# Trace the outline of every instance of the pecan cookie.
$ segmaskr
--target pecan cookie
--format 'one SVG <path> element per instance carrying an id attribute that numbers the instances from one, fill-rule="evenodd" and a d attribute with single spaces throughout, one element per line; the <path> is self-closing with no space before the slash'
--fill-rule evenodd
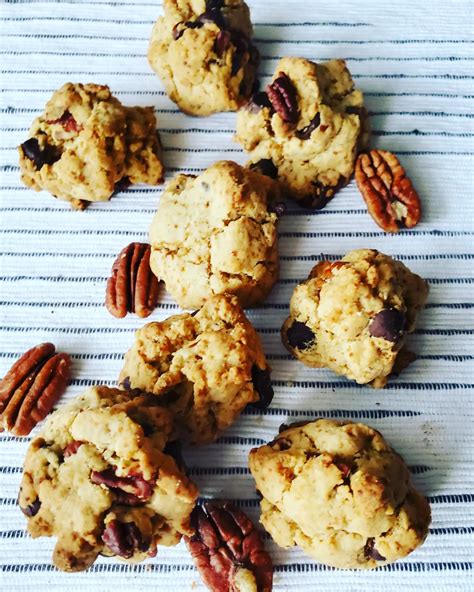
<path id="1" fill-rule="evenodd" d="M 290 303 L 290 315 L 283 325 L 282 332 L 283 342 L 292 354 L 306 365 L 314 367 L 326 367 L 361 384 L 367 383 L 376 388 L 384 387 L 389 376 L 397 367 L 397 358 L 406 351 L 402 349 L 406 335 L 414 330 L 417 315 L 426 303 L 428 287 L 425 281 L 401 263 L 375 250 L 363 249 L 349 252 L 341 261 L 334 262 L 322 261 L 313 268 L 307 280 L 297 286 L 294 291 Z"/>
<path id="2" fill-rule="evenodd" d="M 248 6 L 241 0 L 164 0 L 164 16 L 159 18 L 152 31 L 148 53 L 148 59 L 152 68 L 160 77 L 170 98 L 186 113 L 202 116 L 217 112 L 236 110 L 249 99 L 259 60 L 258 52 L 251 42 L 252 30 Z"/>
<path id="3" fill-rule="evenodd" d="M 33 537 L 54 536 L 58 538 L 53 557 L 55 566 L 66 571 L 80 571 L 88 568 L 99 554 L 112 555 L 131 561 L 140 561 L 156 554 L 157 545 L 176 545 L 184 534 L 193 534 L 189 519 L 198 495 L 197 488 L 178 467 L 174 459 L 166 453 L 165 447 L 172 428 L 172 415 L 158 404 L 158 398 L 148 395 L 134 397 L 128 392 L 97 385 L 55 412 L 39 435 L 33 440 L 27 452 L 18 503 L 28 519 L 28 531 Z"/>
<path id="4" fill-rule="evenodd" d="M 263 301 L 278 278 L 277 214 L 271 211 L 274 200 L 278 198 L 279 190 L 277 183 L 267 177 L 249 170 L 229 161 L 221 161 L 214 164 L 197 177 L 192 175 L 177 175 L 165 188 L 150 230 L 150 240 L 152 247 L 150 262 L 152 270 L 158 278 L 164 281 L 168 290 L 182 308 L 200 308 L 211 295 L 227 292 L 236 294 L 245 308 Z"/>
<path id="5" fill-rule="evenodd" d="M 250 469 L 261 496 L 261 522 L 278 545 L 286 548 L 297 545 L 317 561 L 339 568 L 368 569 L 396 561 L 414 551 L 425 539 L 430 521 L 430 510 L 428 502 L 411 484 L 409 471 L 404 461 L 387 443 L 379 432 L 363 424 L 320 419 L 315 421 L 285 428 L 272 443 L 252 450 L 249 457 Z"/>
<path id="6" fill-rule="evenodd" d="M 315 209 L 323 208 L 338 189 L 346 184 L 353 173 L 357 154 L 368 142 L 368 122 L 361 91 L 355 88 L 350 74 L 343 60 L 333 60 L 323 64 L 317 64 L 302 58 L 287 57 L 280 60 L 272 81 L 265 91 L 255 94 L 248 105 L 238 113 L 236 139 L 251 156 L 250 166 L 269 174 L 280 181 L 286 193 L 304 207 Z"/>
<path id="7" fill-rule="evenodd" d="M 29 132 L 29 139 L 19 146 L 19 157 L 23 183 L 36 190 L 47 190 L 56 197 L 69 201 L 74 208 L 83 209 L 91 202 L 108 200 L 117 188 L 132 183 L 144 183 L 155 185 L 163 181 L 164 168 L 160 159 L 160 144 L 156 129 L 156 120 L 152 107 L 125 107 L 112 96 L 108 87 L 94 84 L 77 84 L 67 83 L 54 93 L 46 105 L 44 113 L 33 122 Z"/>
<path id="8" fill-rule="evenodd" d="M 125 362 L 118 381 L 126 388 L 138 389 L 157 395 L 157 400 L 176 415 L 175 436 L 182 436 L 198 443 L 212 442 L 234 422 L 245 407 L 252 403 L 260 407 L 268 406 L 274 393 L 269 378 L 269 370 L 259 337 L 241 309 L 236 298 L 228 295 L 218 295 L 209 299 L 201 310 L 194 315 L 187 313 L 173 316 L 162 322 L 149 323 L 137 331 L 135 344 L 125 357 Z"/>

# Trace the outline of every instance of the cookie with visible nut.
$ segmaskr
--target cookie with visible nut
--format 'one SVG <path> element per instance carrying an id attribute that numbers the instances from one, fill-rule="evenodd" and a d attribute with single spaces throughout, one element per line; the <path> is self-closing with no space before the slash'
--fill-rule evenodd
<path id="1" fill-rule="evenodd" d="M 326 367 L 359 383 L 382 389 L 395 367 L 400 370 L 403 366 L 395 364 L 400 353 L 407 359 L 404 347 L 407 334 L 414 331 L 417 316 L 425 304 L 428 294 L 428 287 L 426 282 L 400 262 L 375 250 L 363 249 L 350 252 L 339 262 L 322 261 L 313 268 L 308 279 L 296 287 L 290 300 L 290 314 L 282 328 L 283 343 L 294 356 L 306 365 L 312 367 Z"/>
<path id="2" fill-rule="evenodd" d="M 37 191 L 46 190 L 57 198 L 69 201 L 75 209 L 84 209 L 92 202 L 108 200 L 117 189 L 128 184 L 141 183 L 156 185 L 163 182 L 164 168 L 161 161 L 161 147 L 156 128 L 156 120 L 153 107 L 125 107 L 112 95 L 108 87 L 104 85 L 67 83 L 54 93 L 46 105 L 44 113 L 34 120 L 29 132 L 29 138 L 18 148 L 22 182 Z"/>
<path id="3" fill-rule="evenodd" d="M 333 60 L 323 64 L 316 64 L 303 58 L 285 57 L 278 64 L 271 83 L 265 90 L 256 94 L 238 114 L 236 139 L 250 155 L 249 167 L 260 169 L 263 160 L 267 171 L 272 166 L 274 170 L 273 176 L 279 180 L 286 194 L 302 206 L 312 209 L 319 209 L 325 206 L 338 190 L 348 182 L 353 173 L 357 153 L 368 144 L 368 120 L 361 91 L 355 88 L 352 78 L 343 60 Z"/>
<path id="4" fill-rule="evenodd" d="M 30 349 L 17 360 L 0 382 L 0 431 L 6 430 L 17 436 L 27 436 L 37 424 L 47 416 L 64 392 L 70 377 L 71 360 L 68 354 L 56 352 L 55 346 L 51 343 L 42 343 Z"/>
<path id="5" fill-rule="evenodd" d="M 100 553 L 135 562 L 156 555 L 157 545 L 176 546 L 183 534 L 192 535 L 190 516 L 198 495 L 198 490 L 177 465 L 174 459 L 165 452 L 165 446 L 172 429 L 172 414 L 158 405 L 158 399 L 150 395 L 135 396 L 127 392 L 96 385 L 51 415 L 44 428 L 31 443 L 26 455 L 18 504 L 27 518 L 27 528 L 32 537 L 47 536 L 58 537 L 52 561 L 60 570 L 80 571 L 88 568 Z"/>
<path id="6" fill-rule="evenodd" d="M 229 293 L 236 294 L 243 308 L 253 306 L 263 301 L 269 293 L 278 278 L 277 216 L 274 205 L 278 202 L 280 194 L 278 184 L 273 180 L 257 172 L 251 171 L 231 161 L 218 161 L 197 176 L 180 174 L 168 183 L 160 199 L 159 205 L 150 229 L 150 240 L 152 247 L 150 265 L 156 276 L 165 282 L 167 289 L 182 308 L 194 309 L 199 308 L 214 294 Z"/>
<path id="7" fill-rule="evenodd" d="M 128 245 L 118 255 L 112 267 L 112 272 L 106 287 L 106 307 L 113 316 L 120 318 L 125 317 L 127 313 L 131 312 L 142 318 L 149 316 L 157 305 L 159 289 L 159 281 L 152 272 L 149 264 L 151 249 L 149 244 L 135 242 Z"/>
<path id="8" fill-rule="evenodd" d="M 287 548 L 297 545 L 308 555 L 317 561 L 337 568 L 370 569 L 396 561 L 406 556 L 422 544 L 427 535 L 430 521 L 430 508 L 427 500 L 412 485 L 408 468 L 401 456 L 392 449 L 379 432 L 364 424 L 321 419 L 287 427 L 273 441 L 250 452 L 249 466 L 261 496 L 261 523 L 279 546 Z"/>
<path id="9" fill-rule="evenodd" d="M 238 592 L 272 592 L 273 564 L 270 556 L 265 550 L 261 536 L 245 513 L 231 502 L 209 501 L 195 507 L 191 518 L 195 533 L 192 537 L 185 537 L 185 543 L 205 584 L 213 592 L 233 591 Z"/>
<path id="10" fill-rule="evenodd" d="M 355 178 L 359 189 L 367 205 L 369 214 L 380 227 L 387 232 L 397 233 L 401 228 L 412 228 L 417 225 L 421 217 L 421 203 L 418 195 L 400 162 L 394 154 L 383 150 L 372 150 L 367 153 L 360 154 L 357 160 L 355 172 Z"/>
<path id="11" fill-rule="evenodd" d="M 235 111 L 249 99 L 259 61 L 258 51 L 251 41 L 252 28 L 248 6 L 241 0 L 164 0 L 164 16 L 160 17 L 153 28 L 148 51 L 148 60 L 152 68 L 160 77 L 170 98 L 187 114 L 203 116 L 222 111 Z"/>
<path id="12" fill-rule="evenodd" d="M 137 331 L 135 343 L 125 357 L 125 362 L 120 374 L 119 383 L 125 388 L 137 389 L 156 395 L 156 399 L 175 414 L 175 428 L 173 437 L 182 437 L 200 444 L 213 441 L 236 420 L 245 407 L 250 404 L 260 408 L 268 406 L 274 396 L 270 380 L 270 369 L 266 361 L 260 340 L 255 330 L 244 314 L 235 296 L 225 295 L 212 296 L 196 314 L 185 313 L 173 316 L 161 322 L 150 323 Z"/>

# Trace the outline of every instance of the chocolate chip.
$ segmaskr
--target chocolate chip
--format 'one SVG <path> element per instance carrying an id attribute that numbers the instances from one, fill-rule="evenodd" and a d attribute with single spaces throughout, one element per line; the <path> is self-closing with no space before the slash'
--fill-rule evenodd
<path id="1" fill-rule="evenodd" d="M 59 160 L 60 156 L 54 148 L 46 144 L 42 151 L 36 138 L 31 138 L 24 142 L 21 146 L 24 154 L 29 160 L 33 161 L 38 171 L 46 164 L 50 165 Z"/>
<path id="2" fill-rule="evenodd" d="M 198 21 L 203 24 L 207 24 L 212 23 L 216 25 L 221 29 L 225 28 L 225 21 L 223 16 L 220 10 L 221 9 L 217 7 L 213 7 L 206 10 L 205 12 L 198 16 Z"/>
<path id="3" fill-rule="evenodd" d="M 315 335 L 313 331 L 305 324 L 298 321 L 294 321 L 292 325 L 287 329 L 286 333 L 286 337 L 288 342 L 291 347 L 296 348 L 303 350 L 309 348 L 315 340 Z"/>
<path id="4" fill-rule="evenodd" d="M 127 190 L 132 184 L 131 179 L 127 176 L 125 176 L 115 183 L 114 190 L 114 194 L 117 193 Z"/>
<path id="5" fill-rule="evenodd" d="M 308 125 L 300 130 L 296 130 L 295 134 L 297 138 L 302 139 L 300 140 L 305 140 L 309 139 L 312 133 L 320 124 L 321 119 L 320 117 L 320 113 L 318 112 Z"/>
<path id="6" fill-rule="evenodd" d="M 180 441 L 171 441 L 173 442 L 168 442 L 163 450 L 164 453 L 172 457 L 175 461 L 179 469 L 186 472 L 187 468 L 182 454 L 182 446 Z"/>
<path id="7" fill-rule="evenodd" d="M 257 402 L 251 404 L 252 407 L 263 410 L 269 406 L 274 396 L 274 392 L 270 378 L 270 372 L 268 368 L 260 369 L 255 363 L 252 368 L 252 383 L 260 398 Z"/>
<path id="8" fill-rule="evenodd" d="M 348 114 L 355 114 L 360 115 L 361 113 L 361 107 L 349 106 L 347 108 L 346 106 L 345 112 Z"/>
<path id="9" fill-rule="evenodd" d="M 278 170 L 277 168 L 271 159 L 262 159 L 250 165 L 250 169 L 254 170 L 275 180 L 278 176 Z"/>
<path id="10" fill-rule="evenodd" d="M 347 180 L 344 176 L 341 176 L 336 184 L 337 185 L 325 185 L 317 180 L 311 182 L 314 188 L 314 193 L 308 195 L 301 199 L 298 199 L 298 203 L 303 207 L 314 210 L 319 210 L 326 206 L 328 203 L 334 196 L 337 191 L 346 184 Z"/>
<path id="11" fill-rule="evenodd" d="M 193 29 L 200 28 L 204 25 L 201 21 L 197 20 L 195 21 L 179 22 L 173 27 L 172 34 L 174 41 L 178 40 L 183 34 L 186 29 Z"/>
<path id="12" fill-rule="evenodd" d="M 41 502 L 39 498 L 37 498 L 33 503 L 25 507 L 20 506 L 20 508 L 23 514 L 28 517 L 32 517 L 36 515 L 39 511 L 41 506 Z"/>
<path id="13" fill-rule="evenodd" d="M 319 210 L 323 208 L 327 205 L 331 198 L 325 195 L 320 195 L 310 194 L 301 199 L 298 200 L 298 204 L 302 207 L 309 209 L 315 210 Z"/>
<path id="14" fill-rule="evenodd" d="M 122 380 L 121 385 L 121 387 L 126 390 L 131 390 L 131 388 L 130 377 L 126 377 Z"/>
<path id="15" fill-rule="evenodd" d="M 402 336 L 405 323 L 405 317 L 404 313 L 394 308 L 389 308 L 379 311 L 372 320 L 369 326 L 369 334 L 374 337 L 382 338 L 388 341 L 395 342 L 399 340 Z"/>
<path id="16" fill-rule="evenodd" d="M 287 207 L 285 203 L 283 202 L 277 202 L 273 204 L 269 204 L 268 209 L 271 212 L 275 213 L 278 217 L 279 218 L 283 216 L 286 212 L 287 211 Z"/>
<path id="17" fill-rule="evenodd" d="M 249 111 L 253 113 L 258 113 L 262 109 L 266 107 L 272 109 L 273 109 L 270 101 L 266 92 L 261 91 L 256 93 L 255 93 L 247 104 L 245 108 Z"/>
<path id="18" fill-rule="evenodd" d="M 381 555 L 375 548 L 374 545 L 375 543 L 374 538 L 370 537 L 372 538 L 368 538 L 366 543 L 364 547 L 364 556 L 368 559 L 373 559 L 377 561 L 384 561 L 387 559 Z"/>
<path id="19" fill-rule="evenodd" d="M 292 445 L 291 441 L 287 439 L 283 438 L 280 438 L 275 440 L 269 444 L 275 451 L 284 451 L 289 449 Z"/>

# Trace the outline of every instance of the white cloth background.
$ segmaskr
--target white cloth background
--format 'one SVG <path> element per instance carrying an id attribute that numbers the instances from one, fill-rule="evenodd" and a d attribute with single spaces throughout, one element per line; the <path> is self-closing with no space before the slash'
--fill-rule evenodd
<path id="1" fill-rule="evenodd" d="M 297 549 L 286 551 L 268 543 L 275 563 L 275 590 L 329 590 L 394 591 L 405 590 L 460 591 L 472 589 L 473 487 L 472 426 L 473 256 L 473 129 L 472 6 L 469 2 L 368 0 L 364 2 L 254 0 L 250 2 L 257 43 L 262 55 L 261 73 L 264 83 L 282 55 L 304 56 L 317 61 L 337 57 L 345 58 L 370 108 L 374 145 L 396 151 L 420 193 L 424 209 L 423 221 L 416 229 L 393 236 L 384 234 L 370 219 L 353 181 L 324 210 L 313 214 L 293 206 L 280 224 L 281 279 L 264 306 L 248 314 L 259 330 L 271 363 L 276 394 L 271 408 L 262 415 L 247 413 L 214 445 L 187 451 L 187 461 L 203 495 L 234 498 L 257 520 L 257 502 L 246 459 L 250 448 L 272 438 L 283 421 L 322 416 L 362 420 L 381 430 L 411 465 L 415 484 L 431 499 L 433 518 L 427 543 L 405 560 L 372 572 L 336 571 L 313 562 Z M 103 306 L 105 282 L 116 254 L 132 240 L 145 240 L 162 189 L 137 186 L 107 202 L 77 213 L 47 194 L 30 191 L 19 180 L 16 146 L 26 139 L 28 127 L 53 92 L 66 81 L 106 83 L 124 104 L 155 105 L 169 177 L 178 171 L 197 171 L 224 157 L 243 163 L 247 158 L 232 140 L 236 114 L 224 114 L 199 119 L 185 116 L 169 101 L 145 58 L 151 25 L 161 12 L 161 3 L 150 0 L 86 1 L 22 0 L 2 2 L 1 181 L 0 376 L 25 349 L 47 339 L 74 356 L 73 381 L 64 398 L 72 397 L 93 383 L 114 383 L 136 328 L 144 323 L 132 315 L 120 321 L 111 317 Z M 325 370 L 309 369 L 288 357 L 278 336 L 292 289 L 322 255 L 333 259 L 358 247 L 373 247 L 398 258 L 431 282 L 430 300 L 411 342 L 420 359 L 382 391 L 360 387 Z M 132 567 L 113 559 L 100 559 L 87 574 L 62 574 L 51 568 L 52 539 L 33 540 L 25 533 L 25 521 L 15 503 L 27 441 L 4 434 L 0 438 L 0 589 L 22 591 L 203 590 L 184 546 L 161 550 L 152 562 Z M 150 319 L 162 319 L 178 309 L 167 295 Z"/>

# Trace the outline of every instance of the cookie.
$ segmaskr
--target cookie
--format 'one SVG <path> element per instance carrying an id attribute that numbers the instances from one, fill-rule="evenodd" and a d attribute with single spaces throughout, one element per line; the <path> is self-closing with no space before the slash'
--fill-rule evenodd
<path id="1" fill-rule="evenodd" d="M 198 176 L 180 174 L 169 182 L 162 195 L 150 231 L 150 241 L 152 248 L 150 263 L 152 270 L 159 279 L 165 282 L 167 289 L 183 309 L 199 309 L 211 295 L 227 292 L 236 294 L 244 307 L 256 305 L 265 299 L 278 277 L 277 216 L 271 209 L 279 194 L 278 185 L 273 180 L 228 161 L 221 161 L 214 164 Z"/>
<path id="2" fill-rule="evenodd" d="M 368 124 L 361 91 L 354 88 L 353 80 L 343 60 L 333 60 L 323 64 L 316 64 L 303 58 L 285 57 L 278 64 L 272 82 L 265 91 L 256 94 L 244 109 L 238 113 L 236 139 L 251 156 L 250 167 L 260 169 L 263 165 L 282 185 L 286 194 L 302 206 L 313 209 L 319 209 L 325 206 L 338 190 L 347 183 L 353 173 L 357 154 L 368 142 Z"/>
<path id="3" fill-rule="evenodd" d="M 156 129 L 156 119 L 152 107 L 125 107 L 112 96 L 108 87 L 94 84 L 77 84 L 67 83 L 54 93 L 46 105 L 44 113 L 34 120 L 29 132 L 29 139 L 18 147 L 22 181 L 28 186 L 36 190 L 46 190 L 58 198 L 69 201 L 75 209 L 84 209 L 91 202 L 109 200 L 115 190 L 133 183 L 144 183 L 155 185 L 163 182 L 164 168 L 160 159 L 160 144 Z"/>
<path id="4" fill-rule="evenodd" d="M 282 328 L 282 339 L 288 350 L 305 365 L 313 367 L 326 367 L 359 383 L 378 388 L 384 387 L 390 374 L 401 370 L 410 355 L 404 347 L 407 334 L 413 332 L 417 316 L 425 304 L 428 294 L 428 284 L 400 262 L 375 250 L 362 249 L 349 252 L 342 260 L 336 262 L 322 261 L 313 268 L 307 280 L 295 287 L 290 303 L 290 314 Z"/>
<path id="5" fill-rule="evenodd" d="M 58 569 L 69 571 L 80 571 L 88 568 L 99 554 L 114 555 L 129 561 L 140 561 L 156 554 L 157 545 L 176 545 L 184 534 L 193 534 L 189 519 L 198 495 L 197 488 L 178 467 L 173 457 L 166 453 L 166 443 L 172 429 L 172 414 L 158 405 L 158 398 L 148 395 L 134 397 L 128 392 L 97 385 L 59 409 L 51 416 L 44 428 L 31 443 L 27 452 L 18 502 L 27 519 L 28 532 L 34 537 L 45 536 L 58 537 L 52 560 Z"/>
<path id="6" fill-rule="evenodd" d="M 223 111 L 235 111 L 248 100 L 251 93 L 259 60 L 258 50 L 251 44 L 252 30 L 248 6 L 241 0 L 164 0 L 164 16 L 159 18 L 153 28 L 148 51 L 148 59 L 151 66 L 161 79 L 170 98 L 187 114 L 202 116 Z"/>
<path id="7" fill-rule="evenodd" d="M 273 442 L 252 450 L 249 457 L 250 470 L 261 495 L 261 523 L 279 546 L 287 548 L 297 545 L 315 560 L 337 568 L 369 569 L 393 562 L 404 557 L 421 545 L 427 534 L 430 521 L 430 510 L 428 502 L 411 484 L 409 471 L 404 461 L 388 444 L 379 432 L 363 424 L 320 419 L 312 422 L 286 427 Z"/>
<path id="8" fill-rule="evenodd" d="M 198 443 L 212 442 L 233 423 L 245 407 L 251 403 L 262 408 L 270 403 L 273 393 L 269 377 L 270 370 L 267 364 L 258 335 L 242 311 L 235 296 L 219 295 L 210 298 L 197 314 L 186 313 L 173 316 L 162 322 L 149 323 L 137 331 L 134 345 L 126 355 L 124 365 L 118 381 L 126 388 L 138 389 L 156 395 L 159 401 L 176 415 L 175 437 L 183 437 Z"/>

